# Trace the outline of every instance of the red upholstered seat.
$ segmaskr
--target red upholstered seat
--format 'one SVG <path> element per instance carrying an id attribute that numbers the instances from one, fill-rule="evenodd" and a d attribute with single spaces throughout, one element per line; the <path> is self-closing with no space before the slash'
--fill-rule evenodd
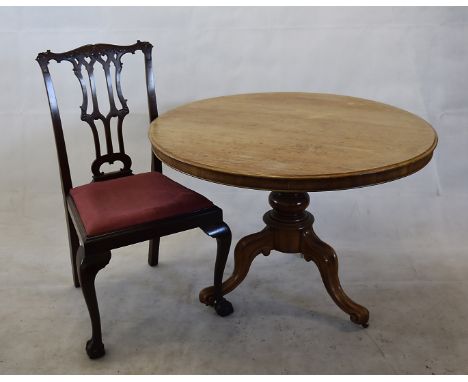
<path id="1" fill-rule="evenodd" d="M 89 236 L 97 235 L 137 225 L 193 212 L 212 207 L 213 203 L 203 196 L 179 184 L 158 172 L 151 172 L 100 182 L 92 183 L 74 188 L 70 192 L 84 225 L 86 231 Z"/>

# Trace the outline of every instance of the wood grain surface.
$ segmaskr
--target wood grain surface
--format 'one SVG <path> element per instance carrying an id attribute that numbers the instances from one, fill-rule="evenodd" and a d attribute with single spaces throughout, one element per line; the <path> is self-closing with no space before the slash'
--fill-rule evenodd
<path id="1" fill-rule="evenodd" d="M 151 124 L 149 134 L 154 153 L 165 163 L 182 172 L 214 182 L 249 188 L 282 191 L 319 191 L 352 188 L 380 183 L 400 178 L 416 172 L 428 163 L 437 144 L 437 136 L 434 130 L 426 121 L 411 113 L 388 105 L 368 100 L 340 95 L 305 93 L 258 93 L 227 96 L 197 101 L 174 109 L 162 115 Z"/>

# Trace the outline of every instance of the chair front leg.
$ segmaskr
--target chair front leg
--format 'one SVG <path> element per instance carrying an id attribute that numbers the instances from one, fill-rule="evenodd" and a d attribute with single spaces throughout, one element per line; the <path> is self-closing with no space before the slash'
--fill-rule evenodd
<path id="1" fill-rule="evenodd" d="M 86 342 L 86 351 L 90 359 L 94 359 L 102 357 L 105 353 L 104 345 L 102 341 L 101 325 L 98 305 L 95 288 L 95 279 L 98 272 L 108 264 L 111 258 L 111 253 L 110 251 L 99 253 L 86 254 L 84 249 L 81 245 L 78 250 L 77 259 L 77 266 L 82 290 L 88 309 L 92 326 L 92 338 Z"/>
<path id="2" fill-rule="evenodd" d="M 214 299 L 206 303 L 209 305 L 213 305 L 217 314 L 223 317 L 231 314 L 234 310 L 232 304 L 222 296 L 222 281 L 225 267 L 230 248 L 232 235 L 229 227 L 223 222 L 219 225 L 206 227 L 202 227 L 203 231 L 208 235 L 217 239 L 217 252 L 214 273 Z"/>

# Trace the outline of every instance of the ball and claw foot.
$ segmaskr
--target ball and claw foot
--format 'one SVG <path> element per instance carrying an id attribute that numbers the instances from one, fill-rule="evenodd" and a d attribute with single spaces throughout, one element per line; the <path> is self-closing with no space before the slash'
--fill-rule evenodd
<path id="1" fill-rule="evenodd" d="M 86 346 L 86 351 L 90 359 L 97 359 L 103 357 L 105 354 L 104 344 L 101 341 L 100 343 L 96 343 L 91 339 L 87 341 Z"/>
<path id="2" fill-rule="evenodd" d="M 234 310 L 232 304 L 227 300 L 223 298 L 222 298 L 214 302 L 214 308 L 216 312 L 219 316 L 224 317 L 229 315 L 233 313 Z"/>

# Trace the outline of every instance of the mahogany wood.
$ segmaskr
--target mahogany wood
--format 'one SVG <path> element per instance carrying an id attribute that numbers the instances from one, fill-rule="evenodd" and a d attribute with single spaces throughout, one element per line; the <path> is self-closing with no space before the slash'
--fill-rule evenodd
<path id="1" fill-rule="evenodd" d="M 85 252 L 86 250 L 84 246 L 80 246 L 77 255 L 77 265 L 80 282 L 82 290 L 90 315 L 92 326 L 92 338 L 86 342 L 86 352 L 91 359 L 101 358 L 105 353 L 104 345 L 102 342 L 102 338 L 100 316 L 94 283 L 97 273 L 108 264 L 111 258 L 111 252 L 109 251 L 99 253 L 87 254 Z"/>
<path id="2" fill-rule="evenodd" d="M 215 297 L 213 302 L 216 312 L 221 316 L 225 316 L 233 312 L 232 305 L 222 297 L 221 288 L 222 278 L 231 240 L 230 230 L 223 220 L 222 210 L 216 206 L 192 213 L 147 223 L 99 235 L 89 236 L 86 232 L 70 192 L 73 186 L 58 105 L 49 69 L 49 61 L 66 61 L 72 63 L 74 74 L 78 78 L 82 93 L 81 118 L 90 126 L 94 142 L 96 157 L 91 166 L 94 181 L 105 181 L 110 179 L 132 175 L 130 155 L 126 154 L 122 131 L 124 118 L 129 112 L 127 101 L 123 96 L 120 79 L 122 67 L 121 58 L 126 54 L 141 51 L 144 56 L 147 94 L 150 122 L 158 117 L 154 79 L 152 65 L 152 44 L 138 41 L 134 45 L 124 46 L 106 44 L 86 45 L 64 53 L 43 52 L 38 54 L 37 60 L 41 68 L 48 98 L 57 151 L 69 239 L 74 286 L 81 286 L 88 308 L 92 326 L 92 337 L 86 344 L 87 355 L 92 359 L 102 357 L 105 352 L 101 332 L 101 324 L 94 283 L 95 278 L 100 269 L 104 268 L 111 259 L 111 250 L 146 240 L 150 240 L 148 259 L 149 265 L 156 266 L 158 262 L 160 237 L 195 228 L 200 228 L 208 235 L 216 239 L 218 246 L 214 274 Z M 97 101 L 97 92 L 94 75 L 95 65 L 101 65 L 106 77 L 106 89 L 109 101 L 110 109 L 106 116 L 102 113 Z M 123 166 L 120 170 L 104 174 L 100 168 L 105 163 L 111 164 L 116 161 L 122 162 Z M 110 125 L 111 118 L 117 118 L 117 127 L 118 149 L 113 146 Z M 151 170 L 162 172 L 162 162 L 151 152 Z M 105 141 L 106 154 L 101 152 L 101 145 L 97 121 L 102 122 Z M 111 66 L 115 66 L 115 79 L 111 75 Z M 114 99 L 114 86 L 117 97 Z M 91 101 L 87 98 L 90 91 Z"/>
<path id="3" fill-rule="evenodd" d="M 153 267 L 158 265 L 159 259 L 159 253 L 160 237 L 149 240 L 148 264 Z"/>
<path id="4" fill-rule="evenodd" d="M 306 261 L 313 261 L 318 267 L 324 284 L 330 296 L 341 309 L 350 315 L 351 321 L 364 327 L 368 326 L 369 313 L 367 309 L 351 300 L 342 289 L 338 275 L 338 261 L 334 250 L 327 244 L 320 240 L 314 232 L 312 226 L 314 219 L 312 215 L 305 210 L 309 203 L 309 197 L 307 193 L 272 192 L 268 198 L 273 209 L 264 215 L 266 226 L 262 231 L 247 236 L 241 239 L 236 246 L 234 259 L 235 263 L 233 273 L 222 285 L 222 293 L 227 294 L 236 288 L 245 278 L 254 259 L 260 254 L 268 256 L 271 250 L 275 250 L 286 253 L 302 253 Z M 202 290 L 199 297 L 202 303 L 208 304 L 215 299 L 215 291 L 213 287 L 209 287 Z"/>

